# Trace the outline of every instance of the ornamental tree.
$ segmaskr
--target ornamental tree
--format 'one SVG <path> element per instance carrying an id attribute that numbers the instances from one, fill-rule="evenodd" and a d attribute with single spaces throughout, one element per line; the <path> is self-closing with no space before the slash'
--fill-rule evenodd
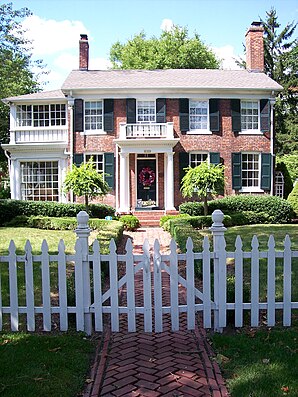
<path id="1" fill-rule="evenodd" d="M 65 193 L 72 191 L 77 196 L 84 196 L 84 202 L 88 213 L 88 205 L 90 200 L 96 197 L 106 195 L 110 189 L 107 182 L 104 181 L 103 174 L 96 171 L 92 156 L 87 163 L 83 163 L 79 168 L 74 163 L 72 170 L 68 171 L 63 185 L 63 189 Z"/>
<path id="2" fill-rule="evenodd" d="M 193 168 L 189 167 L 185 168 L 186 172 L 182 180 L 181 186 L 181 190 L 183 197 L 192 197 L 195 195 L 197 195 L 199 199 L 203 200 L 204 208 L 204 215 L 208 215 L 208 206 L 207 201 L 209 195 L 214 195 L 218 194 L 223 191 L 224 187 L 224 167 L 220 164 L 216 165 L 214 164 L 210 164 L 206 161 Z"/>

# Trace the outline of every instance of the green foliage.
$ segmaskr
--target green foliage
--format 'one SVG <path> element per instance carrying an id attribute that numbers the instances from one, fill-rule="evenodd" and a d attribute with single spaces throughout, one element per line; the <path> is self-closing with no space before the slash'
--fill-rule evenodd
<path id="1" fill-rule="evenodd" d="M 219 62 L 211 49 L 210 49 L 202 42 L 197 32 L 192 39 L 188 35 L 188 29 L 185 27 L 174 26 L 170 31 L 163 31 L 159 38 L 154 37 L 147 39 L 144 31 L 136 35 L 126 43 L 122 44 L 118 41 L 111 46 L 110 53 L 110 60 L 114 69 L 146 69 L 150 70 L 159 69 L 215 69 L 219 68 Z"/>
<path id="2" fill-rule="evenodd" d="M 119 221 L 123 223 L 125 231 L 126 230 L 131 230 L 131 231 L 135 230 L 140 227 L 140 222 L 138 218 L 136 216 L 132 215 L 122 215 L 119 219 Z"/>
<path id="3" fill-rule="evenodd" d="M 179 210 L 181 214 L 187 214 L 191 216 L 199 216 L 204 214 L 204 207 L 202 202 L 186 202 L 184 203 L 183 203 L 179 206 Z"/>
<path id="4" fill-rule="evenodd" d="M 8 200 L 0 200 L 0 225 L 10 221 L 15 217 L 21 215 L 29 216 L 34 215 L 39 215 L 53 217 L 75 217 L 80 211 L 85 210 L 85 206 L 82 204 L 69 204 L 53 202 L 37 201 Z M 94 217 L 103 219 L 107 216 L 114 216 L 115 212 L 115 208 L 102 204 L 90 204 L 88 210 L 90 217 Z"/>
<path id="5" fill-rule="evenodd" d="M 287 199 L 288 195 L 289 195 L 293 188 L 293 183 L 288 167 L 287 163 L 284 161 L 284 157 L 286 157 L 287 156 L 283 156 L 280 158 L 276 157 L 276 171 L 278 171 L 282 172 L 284 179 L 284 198 Z M 297 158 L 298 160 L 298 155 Z"/>
<path id="6" fill-rule="evenodd" d="M 287 200 L 292 207 L 294 211 L 296 216 L 298 216 L 298 183 L 296 183 L 292 191 L 289 195 Z"/>
<path id="7" fill-rule="evenodd" d="M 98 196 L 102 196 L 107 194 L 110 189 L 107 182 L 103 178 L 103 174 L 96 171 L 95 165 L 91 156 L 88 162 L 82 164 L 78 168 L 74 163 L 72 169 L 67 172 L 64 182 L 64 186 L 63 189 L 65 193 L 67 193 L 72 190 L 76 196 L 84 196 L 85 204 L 87 208 L 90 200 Z"/>
<path id="8" fill-rule="evenodd" d="M 284 163 L 284 164 L 289 175 L 291 179 L 292 184 L 294 183 L 297 178 L 298 180 L 298 154 L 287 154 L 289 155 L 278 156 L 276 160 L 277 160 L 277 165 Z"/>
<path id="9" fill-rule="evenodd" d="M 215 209 L 219 209 L 226 215 L 247 211 L 251 211 L 255 213 L 264 213 L 268 214 L 270 223 L 286 223 L 290 222 L 293 216 L 293 211 L 291 205 L 285 200 L 275 196 L 263 195 L 256 196 L 248 195 L 234 195 L 236 196 L 231 196 L 220 199 L 214 200 L 208 202 L 208 210 L 210 215 Z M 179 209 L 181 213 L 187 213 L 190 215 L 197 215 L 201 210 L 196 202 L 190 203 L 184 203 L 180 205 Z"/>
<path id="10" fill-rule="evenodd" d="M 163 227 L 166 222 L 170 219 L 177 219 L 186 218 L 190 216 L 187 214 L 178 214 L 176 215 L 165 215 L 161 217 L 160 222 L 160 226 Z"/>
<path id="11" fill-rule="evenodd" d="M 184 176 L 182 180 L 181 186 L 181 190 L 183 197 L 192 197 L 196 195 L 201 199 L 203 199 L 204 207 L 204 215 L 207 215 L 208 211 L 207 204 L 207 197 L 210 195 L 215 195 L 220 193 L 224 188 L 224 167 L 220 164 L 217 165 L 209 164 L 206 160 L 196 167 L 188 167 Z"/>

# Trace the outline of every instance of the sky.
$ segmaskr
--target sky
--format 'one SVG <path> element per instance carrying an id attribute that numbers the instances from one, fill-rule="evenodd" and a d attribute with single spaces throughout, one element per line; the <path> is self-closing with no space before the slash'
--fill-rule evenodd
<path id="1" fill-rule="evenodd" d="M 87 34 L 89 39 L 89 52 L 90 56 L 89 69 L 107 69 L 110 65 L 109 60 L 109 51 L 113 43 L 117 41 L 124 43 L 136 34 L 144 31 L 147 37 L 159 37 L 163 29 L 168 29 L 174 24 L 188 28 L 190 38 L 196 31 L 204 43 L 212 49 L 222 61 L 222 67 L 226 69 L 233 69 L 237 68 L 233 59 L 243 55 L 243 44 L 245 40 L 245 34 L 251 22 L 266 18 L 266 14 L 273 6 L 276 10 L 282 28 L 289 22 L 298 21 L 298 0 L 12 0 L 14 9 L 27 8 L 34 14 L 23 21 L 23 26 L 26 30 L 26 37 L 32 41 L 32 49 L 33 59 L 41 59 L 49 72 L 44 78 L 44 90 L 59 89 L 71 70 L 78 68 L 78 51 L 80 34 Z"/>

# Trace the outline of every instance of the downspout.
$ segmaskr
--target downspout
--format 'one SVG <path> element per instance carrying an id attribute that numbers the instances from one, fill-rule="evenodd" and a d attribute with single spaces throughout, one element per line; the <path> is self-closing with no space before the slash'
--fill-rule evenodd
<path id="1" fill-rule="evenodd" d="M 271 184 L 270 195 L 273 196 L 274 194 L 274 185 L 275 167 L 275 163 L 274 144 L 275 137 L 274 126 L 274 107 L 276 100 L 275 98 L 270 98 L 270 139 L 271 137 L 270 144 L 270 150 L 272 161 L 272 171 Z M 272 94 L 274 95 L 274 91 Z"/>

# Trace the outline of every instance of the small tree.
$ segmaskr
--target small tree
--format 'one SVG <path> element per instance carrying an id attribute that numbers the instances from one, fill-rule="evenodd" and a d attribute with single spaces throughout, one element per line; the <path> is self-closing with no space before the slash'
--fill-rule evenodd
<path id="1" fill-rule="evenodd" d="M 192 197 L 196 195 L 203 200 L 204 208 L 204 215 L 208 215 L 208 205 L 207 203 L 208 195 L 215 195 L 220 193 L 224 188 L 224 167 L 220 164 L 216 165 L 210 164 L 206 161 L 194 168 L 190 167 L 186 168 L 186 173 L 182 180 L 181 190 L 183 197 Z"/>
<path id="2" fill-rule="evenodd" d="M 88 212 L 88 205 L 90 200 L 98 196 L 103 196 L 107 194 L 110 189 L 107 183 L 103 178 L 103 174 L 96 171 L 92 158 L 90 158 L 88 162 L 78 167 L 74 164 L 72 170 L 68 171 L 63 186 L 64 193 L 68 193 L 71 189 L 76 196 L 84 196 L 84 202 Z"/>

